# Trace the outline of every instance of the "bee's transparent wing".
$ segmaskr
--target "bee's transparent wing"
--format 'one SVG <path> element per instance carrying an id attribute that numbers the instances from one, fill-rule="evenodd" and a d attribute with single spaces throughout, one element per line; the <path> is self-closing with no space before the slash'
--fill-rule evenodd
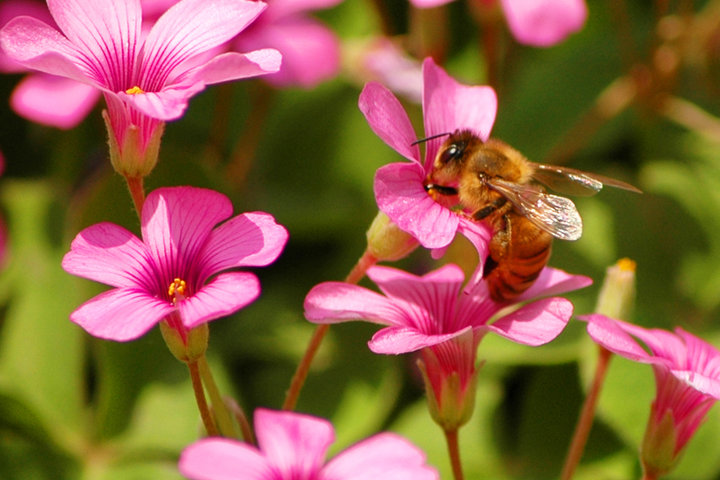
<path id="1" fill-rule="evenodd" d="M 625 182 L 601 175 L 570 168 L 558 166 L 541 164 L 533 164 L 535 170 L 533 174 L 533 179 L 560 193 L 581 196 L 588 196 L 593 195 L 601 190 L 604 185 L 640 193 L 642 192 L 635 187 Z"/>
<path id="2" fill-rule="evenodd" d="M 539 228 L 545 231 L 554 237 L 564 240 L 578 240 L 582 234 L 582 220 L 573 202 L 567 198 L 546 193 L 538 186 L 527 184 L 517 184 L 494 178 L 488 185 L 505 196 L 514 206 L 519 213 L 524 216 Z"/>

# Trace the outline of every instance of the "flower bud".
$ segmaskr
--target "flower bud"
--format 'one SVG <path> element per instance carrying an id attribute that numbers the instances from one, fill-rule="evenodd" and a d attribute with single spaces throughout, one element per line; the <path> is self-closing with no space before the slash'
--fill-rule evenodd
<path id="1" fill-rule="evenodd" d="M 366 234 L 368 245 L 367 252 L 380 261 L 397 261 L 409 255 L 414 249 L 418 247 L 419 243 L 413 236 L 399 228 L 384 212 L 379 212 L 373 221 Z"/>
<path id="2" fill-rule="evenodd" d="M 605 279 L 599 294 L 595 312 L 611 318 L 619 319 L 628 321 L 631 316 L 633 308 L 635 296 L 635 282 L 636 262 L 627 258 L 623 258 L 613 265 L 607 268 Z"/>

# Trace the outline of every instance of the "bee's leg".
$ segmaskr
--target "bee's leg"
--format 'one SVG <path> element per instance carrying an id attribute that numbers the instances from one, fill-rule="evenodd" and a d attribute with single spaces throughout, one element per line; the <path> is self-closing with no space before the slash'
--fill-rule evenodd
<path id="1" fill-rule="evenodd" d="M 456 188 L 434 184 L 430 183 L 431 184 L 424 185 L 424 189 L 431 195 L 435 193 L 442 195 L 449 196 L 453 196 L 459 194 Z"/>
<path id="2" fill-rule="evenodd" d="M 504 197 L 500 197 L 496 199 L 496 200 L 482 208 L 481 208 L 472 214 L 472 218 L 476 220 L 482 220 L 497 210 L 502 207 L 507 203 L 507 199 Z"/>
<path id="3" fill-rule="evenodd" d="M 512 225 L 507 215 L 503 215 L 501 219 L 496 223 L 494 232 L 489 245 L 489 253 L 484 264 L 483 275 L 485 279 L 503 260 L 508 255 L 508 251 L 510 247 L 510 240 L 512 233 Z"/>

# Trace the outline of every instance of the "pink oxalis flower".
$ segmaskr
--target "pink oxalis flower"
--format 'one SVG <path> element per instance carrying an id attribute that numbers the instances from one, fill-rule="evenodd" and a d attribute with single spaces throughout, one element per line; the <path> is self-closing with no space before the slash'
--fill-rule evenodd
<path id="1" fill-rule="evenodd" d="M 359 107 L 365 116 L 371 129 L 386 143 L 410 161 L 389 164 L 380 168 L 376 173 L 374 184 L 375 195 L 378 206 L 398 227 L 414 236 L 425 248 L 440 249 L 448 246 L 459 231 L 475 245 L 479 252 L 485 249 L 485 244 L 490 240 L 490 231 L 488 227 L 456 213 L 447 206 L 437 202 L 425 190 L 428 175 L 431 171 L 433 162 L 443 139 L 432 139 L 425 142 L 425 157 L 421 157 L 416 135 L 409 118 L 398 99 L 386 88 L 378 83 L 372 82 L 366 85 L 359 98 Z M 493 88 L 485 86 L 468 86 L 458 83 L 428 57 L 423 63 L 423 117 L 426 137 L 466 129 L 487 140 L 494 122 L 497 108 L 497 99 Z M 482 261 L 475 276 L 479 279 Z"/>
<path id="2" fill-rule="evenodd" d="M 145 36 L 142 32 L 142 10 L 140 0 L 95 0 L 91 2 L 74 0 L 47 0 L 48 8 L 60 31 L 36 18 L 25 16 L 13 18 L 0 32 L 0 45 L 7 56 L 25 67 L 64 77 L 89 85 L 103 93 L 108 106 L 106 122 L 116 169 L 127 176 L 144 176 L 151 170 L 157 158 L 157 150 L 164 122 L 182 117 L 190 98 L 211 84 L 278 71 L 281 56 L 275 49 L 265 49 L 244 54 L 232 52 L 217 55 L 214 49 L 231 39 L 257 17 L 266 8 L 263 2 L 239 0 L 181 0 L 162 15 Z"/>
<path id="3" fill-rule="evenodd" d="M 382 294 L 362 287 L 341 282 L 328 282 L 317 285 L 307 294 L 304 305 L 306 318 L 313 323 L 334 323 L 357 320 L 363 320 L 383 325 L 368 343 L 373 352 L 383 354 L 399 354 L 420 351 L 430 406 L 436 420 L 447 429 L 457 428 L 470 418 L 474 401 L 477 347 L 485 334 L 492 332 L 518 343 L 534 346 L 545 344 L 561 333 L 572 314 L 573 306 L 568 300 L 558 297 L 537 299 L 583 287 L 592 283 L 588 277 L 571 275 L 555 269 L 545 268 L 533 286 L 518 298 L 518 302 L 530 302 L 506 314 L 496 316 L 508 303 L 497 303 L 490 298 L 486 283 L 481 282 L 464 294 L 461 290 L 465 276 L 458 266 L 450 264 L 422 276 L 417 276 L 393 268 L 376 266 L 368 269 L 367 275 L 381 290 Z"/>
<path id="4" fill-rule="evenodd" d="M 247 51 L 267 47 L 275 48 L 282 54 L 283 62 L 279 72 L 266 75 L 262 79 L 277 87 L 299 86 L 309 88 L 335 76 L 340 69 L 340 44 L 336 35 L 320 22 L 306 14 L 314 10 L 331 8 L 343 0 L 273 0 L 268 3 L 268 8 L 255 22 L 242 32 L 238 36 L 232 43 L 239 51 Z"/>
<path id="5" fill-rule="evenodd" d="M 439 480 L 439 475 L 435 469 L 427 465 L 423 452 L 403 438 L 391 433 L 381 433 L 367 439 L 345 450 L 326 463 L 325 458 L 329 447 L 334 441 L 333 426 L 327 420 L 292 412 L 278 412 L 259 408 L 255 413 L 254 422 L 258 444 L 258 448 L 235 440 L 220 438 L 205 438 L 184 449 L 179 462 L 179 469 L 184 476 L 194 480 L 290 480 L 303 479 L 326 480 Z"/>
<path id="6" fill-rule="evenodd" d="M 110 285 L 115 288 L 88 301 L 72 313 L 70 319 L 94 336 L 119 341 L 133 340 L 167 317 L 180 318 L 175 327 L 189 329 L 234 312 L 256 299 L 260 292 L 259 280 L 250 272 L 227 271 L 240 267 L 268 265 L 279 256 L 287 240 L 287 231 L 268 214 L 260 212 L 246 213 L 231 218 L 232 206 L 228 198 L 218 192 L 194 187 L 159 188 L 149 194 L 143 206 L 141 217 L 142 240 L 124 228 L 111 223 L 101 223 L 86 228 L 77 235 L 62 262 L 63 268 L 69 273 Z"/>
<path id="7" fill-rule="evenodd" d="M 588 322 L 587 330 L 592 339 L 601 346 L 628 359 L 652 365 L 655 376 L 657 389 L 641 450 L 641 461 L 646 472 L 654 479 L 672 470 L 679 459 L 684 448 L 704 419 L 710 409 L 720 397 L 720 351 L 705 341 L 679 328 L 674 333 L 659 329 L 647 329 L 598 314 L 580 317 Z"/>
<path id="8" fill-rule="evenodd" d="M 25 76 L 11 93 L 10 104 L 13 110 L 20 116 L 36 123 L 63 129 L 71 129 L 78 125 L 92 109 L 101 96 L 101 91 L 91 85 L 64 77 L 34 71 Z M 5 0 L 0 5 L 0 29 L 13 18 L 21 16 L 32 16 L 52 26 L 57 27 L 45 3 L 38 0 Z M 168 7 L 177 2 L 177 0 L 142 0 L 143 26 L 150 26 Z M 8 73 L 17 73 L 29 70 L 11 59 L 0 48 L 0 71 Z"/>
<path id="9" fill-rule="evenodd" d="M 565 40 L 569 35 L 578 31 L 584 26 L 588 13 L 585 0 L 499 0 L 503 12 L 511 32 L 517 41 L 530 46 L 543 47 L 552 46 Z M 409 0 L 415 7 L 422 8 L 436 7 L 448 3 L 453 0 Z M 495 8 L 498 0 L 473 0 L 481 3 L 480 8 Z"/>

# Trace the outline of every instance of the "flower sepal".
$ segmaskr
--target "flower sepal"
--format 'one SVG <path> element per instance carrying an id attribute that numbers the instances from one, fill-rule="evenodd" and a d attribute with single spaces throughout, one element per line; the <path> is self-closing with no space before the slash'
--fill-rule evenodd
<path id="1" fill-rule="evenodd" d="M 427 348 L 422 351 L 422 358 L 418 359 L 417 365 L 422 375 L 425 385 L 428 408 L 433 419 L 444 431 L 455 431 L 470 420 L 474 410 L 477 379 L 477 374 L 481 365 L 472 369 L 472 373 L 468 376 L 455 371 L 437 376 L 433 374 L 432 370 L 440 369 L 439 360 L 432 348 Z"/>
<path id="2" fill-rule="evenodd" d="M 201 358 L 205 353 L 208 347 L 209 331 L 209 327 L 207 323 L 203 323 L 194 328 L 188 330 L 181 326 L 178 328 L 171 319 L 165 319 L 159 323 L 161 333 L 166 344 L 173 355 L 180 361 L 186 363 L 194 362 Z"/>
<path id="3" fill-rule="evenodd" d="M 158 161 L 161 140 L 164 130 L 165 123 L 157 121 L 148 140 L 144 143 L 141 128 L 135 125 L 129 125 L 124 132 L 115 132 L 107 110 L 103 110 L 102 114 L 108 133 L 108 143 L 111 163 L 115 171 L 127 178 L 143 178 L 151 173 Z M 121 146 L 117 139 L 123 138 Z"/>
<path id="4" fill-rule="evenodd" d="M 643 468 L 646 473 L 647 478 L 657 478 L 668 473 L 674 469 L 680 457 L 677 453 L 677 447 L 678 433 L 675 425 L 675 421 L 671 410 L 666 410 L 662 416 L 660 422 L 651 420 L 648 424 L 641 448 L 641 459 Z M 654 414 L 652 418 L 658 418 Z"/>
<path id="5" fill-rule="evenodd" d="M 406 257 L 419 246 L 419 242 L 413 236 L 401 229 L 383 212 L 379 211 L 368 230 L 366 234 L 368 247 L 367 251 L 379 261 L 396 261 Z"/>

